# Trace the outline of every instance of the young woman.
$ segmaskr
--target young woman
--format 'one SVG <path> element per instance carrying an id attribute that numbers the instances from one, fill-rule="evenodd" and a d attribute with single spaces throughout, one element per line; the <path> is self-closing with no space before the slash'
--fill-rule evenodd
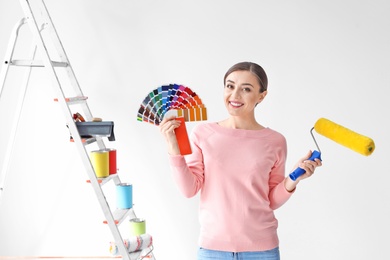
<path id="1" fill-rule="evenodd" d="M 179 188 L 186 197 L 191 197 L 200 192 L 199 218 L 201 227 L 199 243 L 198 259 L 267 259 L 276 260 L 280 259 L 277 231 L 278 223 L 273 211 L 285 203 L 294 192 L 297 185 L 300 181 L 312 175 L 316 167 L 321 166 L 321 161 L 317 159 L 313 161 L 307 160 L 311 155 L 310 151 L 296 164 L 307 172 L 295 181 L 285 176 L 285 166 L 287 149 L 285 137 L 276 131 L 257 123 L 255 116 L 255 107 L 264 100 L 267 94 L 268 78 L 262 67 L 252 62 L 241 62 L 231 67 L 224 76 L 224 102 L 229 115 L 226 119 L 216 122 L 199 124 L 195 126 L 190 136 L 193 153 L 185 157 L 181 155 L 174 131 L 181 124 L 173 117 L 165 118 L 160 124 L 159 129 L 167 141 L 170 163 L 174 178 Z"/>

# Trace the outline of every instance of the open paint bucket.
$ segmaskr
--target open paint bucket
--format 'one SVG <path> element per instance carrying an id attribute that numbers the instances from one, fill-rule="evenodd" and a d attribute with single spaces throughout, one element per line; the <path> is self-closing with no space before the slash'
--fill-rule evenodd
<path id="1" fill-rule="evenodd" d="M 95 151 L 91 151 L 91 159 L 95 172 L 96 176 L 99 178 L 104 178 L 109 176 L 109 155 L 108 151 L 104 150 L 97 150 Z"/>
<path id="2" fill-rule="evenodd" d="M 132 197 L 132 185 L 127 183 L 122 183 L 116 186 L 117 202 L 117 208 L 120 209 L 127 209 L 132 208 L 133 204 Z"/>
<path id="3" fill-rule="evenodd" d="M 146 224 L 144 219 L 138 218 L 132 218 L 134 219 L 130 219 L 129 224 L 130 222 L 130 235 L 133 236 L 139 236 L 146 233 Z"/>

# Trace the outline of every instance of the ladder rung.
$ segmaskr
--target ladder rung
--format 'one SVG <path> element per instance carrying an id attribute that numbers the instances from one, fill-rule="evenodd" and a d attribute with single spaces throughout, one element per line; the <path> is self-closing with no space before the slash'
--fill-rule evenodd
<path id="1" fill-rule="evenodd" d="M 140 256 L 143 251 L 144 250 L 138 250 L 140 251 L 131 252 L 129 253 L 131 257 L 131 259 L 149 259 L 153 257 L 150 255 L 146 255 L 141 258 L 140 257 Z M 148 248 L 146 248 L 149 250 L 152 250 Z"/>
<path id="2" fill-rule="evenodd" d="M 133 208 L 129 208 L 131 209 L 117 209 L 112 213 L 114 218 L 115 222 L 116 225 L 120 225 L 126 217 L 130 215 L 132 213 L 135 217 L 134 213 Z M 106 220 L 102 222 L 105 224 L 108 224 L 107 220 Z"/>
<path id="3" fill-rule="evenodd" d="M 98 183 L 101 185 L 104 185 L 105 184 L 114 178 L 117 177 L 117 174 L 110 174 L 108 177 L 104 178 L 96 178 L 98 179 Z M 88 180 L 85 182 L 90 183 L 91 183 L 91 180 Z"/>
<path id="4" fill-rule="evenodd" d="M 83 144 L 86 145 L 92 144 L 92 143 L 96 142 L 96 138 L 94 137 L 90 137 L 92 138 L 83 138 L 81 139 Z M 72 138 L 70 138 L 70 142 L 74 142 L 74 139 Z"/>
<path id="5" fill-rule="evenodd" d="M 18 66 L 37 67 L 45 67 L 43 61 L 37 60 L 11 60 L 9 65 Z M 50 61 L 54 67 L 67 67 L 69 64 L 65 62 Z"/>
<path id="6" fill-rule="evenodd" d="M 89 97 L 83 96 L 79 96 L 75 97 L 65 98 L 65 101 L 69 104 L 77 104 L 85 102 L 88 98 Z M 55 98 L 54 101 L 58 102 L 58 98 Z"/>

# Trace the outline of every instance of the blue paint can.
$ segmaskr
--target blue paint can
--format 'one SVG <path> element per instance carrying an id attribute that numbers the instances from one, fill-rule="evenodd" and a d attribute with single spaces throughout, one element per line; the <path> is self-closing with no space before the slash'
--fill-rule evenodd
<path id="1" fill-rule="evenodd" d="M 132 185 L 127 183 L 122 183 L 116 186 L 117 200 L 117 208 L 120 209 L 127 209 L 132 208 L 133 204 L 132 197 Z"/>

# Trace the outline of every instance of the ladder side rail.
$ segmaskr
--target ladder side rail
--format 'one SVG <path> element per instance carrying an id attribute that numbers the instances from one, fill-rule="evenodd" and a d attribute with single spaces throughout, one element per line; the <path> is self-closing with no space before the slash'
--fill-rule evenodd
<path id="1" fill-rule="evenodd" d="M 113 236 L 114 240 L 118 247 L 118 249 L 124 260 L 132 260 L 129 255 L 123 241 L 124 241 L 119 230 L 109 206 L 99 182 L 97 178 L 94 170 L 90 161 L 90 159 L 84 146 L 81 141 L 81 138 L 73 135 L 74 140 L 78 150 L 81 156 L 84 166 L 86 170 L 92 186 L 102 210 L 105 218 Z M 74 128 L 77 128 L 74 122 L 69 125 L 74 125 Z"/>
<path id="2" fill-rule="evenodd" d="M 5 155 L 1 171 L 0 180 L 0 199 L 2 198 L 2 194 L 5 188 L 6 177 L 8 172 L 10 160 L 12 155 L 16 137 L 18 130 L 20 119 L 25 98 L 27 90 L 27 88 L 30 78 L 32 70 L 32 66 L 26 70 L 22 85 L 17 102 L 15 114 L 12 124 L 11 129 L 10 135 L 8 141 Z M 34 59 L 36 54 L 37 47 L 34 43 L 30 53 L 31 59 Z M 17 37 L 13 40 L 17 41 Z M 11 47 L 14 48 L 15 44 Z M 3 79 L 6 80 L 6 77 Z"/>
<path id="3" fill-rule="evenodd" d="M 68 105 L 67 106 L 66 98 L 59 79 L 53 66 L 52 61 L 44 40 L 42 36 L 38 26 L 30 4 L 27 0 L 20 0 L 21 5 L 26 16 L 27 21 L 33 35 L 35 39 L 37 46 L 41 49 L 43 56 L 43 60 L 44 66 L 47 71 L 55 89 L 57 95 L 58 101 L 64 113 L 70 131 L 76 143 L 82 143 L 80 135 L 72 117 L 72 113 Z M 85 150 L 84 146 L 82 150 Z M 81 154 L 82 158 L 84 156 Z"/>
<path id="4" fill-rule="evenodd" d="M 83 93 L 78 82 L 76 78 L 68 57 L 66 53 L 62 43 L 59 37 L 56 29 L 50 15 L 45 3 L 44 0 L 39 0 L 40 7 L 38 8 L 42 11 L 41 14 L 46 24 L 50 34 L 56 37 L 50 39 L 55 40 L 53 41 L 52 42 L 58 53 L 61 61 L 64 62 L 68 63 L 68 66 L 67 66 L 69 74 L 68 74 L 71 79 L 74 80 L 75 84 L 73 85 L 75 93 L 80 96 L 83 96 Z"/>
<path id="5" fill-rule="evenodd" d="M 69 65 L 64 68 L 68 76 L 73 89 L 77 96 L 84 96 L 80 86 L 65 50 L 52 20 L 46 5 L 43 0 L 39 0 L 40 7 L 39 8 L 46 24 L 46 28 L 53 37 L 51 36 L 52 42 L 58 53 L 62 62 L 64 62 Z M 89 107 L 87 102 L 83 102 L 81 105 L 83 115 L 87 121 L 92 121 L 93 117 L 92 113 Z M 107 149 L 101 137 L 96 137 L 96 141 L 99 149 Z"/>
<path id="6" fill-rule="evenodd" d="M 71 65 L 68 57 L 55 27 L 46 5 L 43 0 L 38 3 L 40 3 L 43 16 L 48 25 L 48 29 L 54 37 L 53 44 L 57 51 L 60 57 L 61 61 L 68 63 L 68 65 L 65 69 L 69 77 L 71 84 L 76 95 L 80 96 L 84 96 L 79 83 L 75 75 L 75 73 Z M 92 121 L 93 116 L 89 107 L 87 103 L 84 103 L 82 107 L 84 116 L 88 121 Z"/>
<path id="7" fill-rule="evenodd" d="M 80 141 L 75 143 L 78 147 L 79 151 L 84 151 L 86 157 L 88 157 L 89 163 L 86 163 L 86 160 L 82 160 L 85 162 L 85 166 L 88 170 L 87 171 L 92 186 L 95 192 L 107 222 L 107 224 L 110 229 L 119 252 L 122 256 L 123 260 L 134 260 L 128 251 L 124 243 L 124 240 L 122 236 L 112 212 L 103 192 L 101 186 L 95 173 L 84 145 Z M 116 186 L 121 183 L 119 176 L 118 177 L 117 173 L 113 180 Z M 99 145 L 99 140 L 104 145 L 103 141 L 101 137 L 96 138 Z M 75 125 L 74 121 L 71 125 Z M 135 216 L 134 210 L 133 215 Z"/>
<path id="8" fill-rule="evenodd" d="M 124 260 L 132 260 L 129 255 L 123 241 L 123 239 L 114 218 L 109 205 L 106 199 L 103 191 L 96 175 L 88 154 L 83 144 L 80 136 L 77 129 L 75 122 L 72 120 L 68 125 L 78 151 L 79 151 L 80 155 L 93 189 L 95 193 L 102 210 L 105 218 L 113 236 L 115 242 L 118 246 L 119 251 L 123 257 Z"/>
<path id="9" fill-rule="evenodd" d="M 113 177 L 113 181 L 115 185 L 118 185 L 122 183 L 118 174 L 119 173 L 114 174 L 116 175 L 114 179 Z"/>
<path id="10" fill-rule="evenodd" d="M 27 1 L 19 0 L 27 17 L 27 20 L 38 46 L 44 55 L 43 59 L 45 67 L 55 87 L 58 97 L 58 101 L 62 108 L 68 123 L 68 126 L 76 145 L 86 170 L 103 212 L 115 241 L 118 245 L 119 250 L 125 260 L 131 260 L 124 244 L 123 239 L 117 226 L 109 206 L 106 200 L 95 173 L 86 150 L 83 144 L 76 125 L 72 117 L 72 114 L 66 102 L 66 98 L 60 84 L 44 41 L 40 32 L 30 5 Z"/>
<path id="11" fill-rule="evenodd" d="M 96 142 L 99 148 L 99 149 L 103 150 L 106 149 L 106 146 L 101 136 L 96 136 Z"/>
<path id="12" fill-rule="evenodd" d="M 113 236 L 115 242 L 118 247 L 118 249 L 124 260 L 132 260 L 128 252 L 124 243 L 124 240 L 119 230 L 111 210 L 109 205 L 106 199 L 94 170 L 90 161 L 90 159 L 84 146 L 81 141 L 75 141 L 76 145 L 78 149 L 84 156 L 83 162 L 86 169 L 87 169 L 87 173 L 91 182 L 92 187 L 97 197 L 102 210 L 107 222 L 107 224 L 110 229 Z M 74 121 L 71 125 L 75 125 Z"/>
<path id="13" fill-rule="evenodd" d="M 81 141 L 81 137 L 79 136 L 77 128 L 74 124 L 70 124 L 70 122 L 73 122 L 72 114 L 66 102 L 66 99 L 61 85 L 54 68 L 47 48 L 38 26 L 30 5 L 28 0 L 20 0 L 21 5 L 26 16 L 26 19 L 29 26 L 33 35 L 35 41 L 42 53 L 43 62 L 45 69 L 46 69 L 54 87 L 55 91 L 57 95 L 58 101 L 65 115 L 66 120 L 69 126 L 69 129 L 75 141 Z"/>
<path id="14" fill-rule="evenodd" d="M 17 41 L 19 35 L 19 31 L 22 26 L 26 23 L 26 19 L 22 18 L 14 27 L 10 38 L 5 56 L 4 62 L 0 73 L 0 80 L 1 84 L 0 95 L 0 102 L 3 91 L 3 87 L 4 88 L 10 65 L 11 65 L 12 59 Z"/>
<path id="15" fill-rule="evenodd" d="M 66 102 L 66 99 L 60 83 L 53 66 L 51 62 L 51 59 L 46 47 L 35 18 L 31 8 L 27 1 L 21 0 L 21 4 L 27 17 L 28 24 L 29 24 L 32 32 L 35 37 L 36 42 L 38 46 L 42 51 L 44 64 L 47 71 L 51 79 L 57 93 L 59 103 L 63 110 L 68 126 L 77 148 L 80 154 L 82 160 L 95 191 L 98 195 L 99 201 L 102 206 L 106 206 L 105 198 L 97 179 L 96 175 L 93 168 L 88 154 L 83 144 L 76 125 L 72 117 L 72 114 Z M 110 210 L 109 212 L 103 208 L 106 217 L 108 222 L 115 223 Z M 103 200 L 105 203 L 101 204 Z"/>
<path id="16" fill-rule="evenodd" d="M 73 119 L 72 114 L 67 104 L 65 96 L 55 70 L 53 66 L 51 58 L 42 36 L 39 30 L 32 10 L 28 0 L 20 0 L 21 5 L 27 18 L 28 23 L 34 36 L 39 49 L 44 53 L 43 61 L 46 69 L 52 81 L 57 93 L 59 103 L 65 115 L 66 121 L 67 119 L 69 129 L 71 133 L 77 148 L 81 156 L 82 161 L 85 167 L 93 188 L 96 194 L 111 232 L 118 246 L 119 251 L 125 260 L 132 260 L 124 244 L 122 237 L 113 217 L 112 213 L 99 183 L 87 152 L 83 144 L 76 125 Z M 104 145 L 101 139 L 101 145 Z"/>
<path id="17" fill-rule="evenodd" d="M 76 145 L 78 149 L 83 162 L 89 176 L 100 201 L 105 200 L 104 195 L 98 183 L 97 178 L 91 163 L 88 155 L 83 144 L 76 125 L 72 117 L 72 114 L 66 102 L 66 99 L 60 83 L 53 66 L 51 62 L 50 56 L 48 52 L 32 11 L 30 6 L 28 2 L 20 1 L 27 17 L 28 23 L 36 39 L 38 45 L 41 49 L 44 57 L 43 58 L 44 63 L 50 77 L 55 87 L 57 94 L 59 103 L 62 108 L 68 123 L 68 126 Z M 105 214 L 108 222 L 116 223 L 115 222 L 110 211 L 109 214 Z"/>

